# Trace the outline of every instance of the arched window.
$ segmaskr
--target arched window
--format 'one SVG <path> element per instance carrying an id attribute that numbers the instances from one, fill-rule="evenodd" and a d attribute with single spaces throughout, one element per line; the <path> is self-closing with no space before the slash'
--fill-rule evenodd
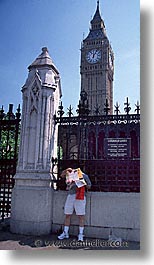
<path id="1" fill-rule="evenodd" d="M 115 138 L 115 131 L 110 131 L 109 134 L 109 138 Z"/>
<path id="2" fill-rule="evenodd" d="M 89 131 L 88 142 L 88 157 L 89 159 L 93 159 L 96 158 L 96 137 L 94 132 L 92 130 L 90 133 Z"/>
<path id="3" fill-rule="evenodd" d="M 138 157 L 138 139 L 136 133 L 135 129 L 134 131 L 133 129 L 131 132 L 130 130 L 131 145 L 131 156 L 134 157 Z"/>
<path id="4" fill-rule="evenodd" d="M 104 131 L 100 131 L 102 132 L 99 132 L 98 139 L 98 159 L 100 159 L 104 158 L 104 141 L 105 135 Z"/>
<path id="5" fill-rule="evenodd" d="M 119 134 L 120 139 L 121 138 L 125 138 L 126 137 L 126 133 L 124 131 L 120 131 Z"/>

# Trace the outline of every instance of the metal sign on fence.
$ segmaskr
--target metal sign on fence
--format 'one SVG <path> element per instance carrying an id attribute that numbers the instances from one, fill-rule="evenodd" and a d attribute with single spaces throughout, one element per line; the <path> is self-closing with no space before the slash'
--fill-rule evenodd
<path id="1" fill-rule="evenodd" d="M 105 157 L 116 158 L 123 158 L 127 157 L 127 158 L 131 157 L 131 138 L 105 138 L 104 141 L 104 145 Z"/>

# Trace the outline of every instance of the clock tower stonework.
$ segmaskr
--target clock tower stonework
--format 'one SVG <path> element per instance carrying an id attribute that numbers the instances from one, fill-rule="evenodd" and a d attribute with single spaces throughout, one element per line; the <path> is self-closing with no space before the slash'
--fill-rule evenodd
<path id="1" fill-rule="evenodd" d="M 100 14 L 99 7 L 99 1 L 97 1 L 97 8 L 92 20 L 91 21 L 91 26 L 90 31 L 87 37 L 83 41 L 81 47 L 81 64 L 80 68 L 81 80 L 81 95 L 86 92 L 89 106 L 90 115 L 101 115 L 105 114 L 104 109 L 107 101 L 109 109 L 108 114 L 113 114 L 113 87 L 114 65 L 114 55 L 109 41 L 106 34 L 105 25 L 103 20 Z"/>

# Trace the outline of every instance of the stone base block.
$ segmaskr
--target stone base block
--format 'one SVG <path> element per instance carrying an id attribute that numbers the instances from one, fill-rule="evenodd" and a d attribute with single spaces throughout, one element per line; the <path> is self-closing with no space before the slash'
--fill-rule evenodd
<path id="1" fill-rule="evenodd" d="M 10 228 L 11 232 L 20 234 L 33 235 L 38 235 L 49 234 L 51 230 L 52 220 L 52 204 L 53 190 L 49 187 L 39 187 L 31 186 L 33 187 L 27 186 L 15 186 L 12 193 L 11 214 Z"/>
<path id="2" fill-rule="evenodd" d="M 51 233 L 51 221 L 45 222 L 46 221 L 38 222 L 27 222 L 16 220 L 11 220 L 11 223 L 10 228 L 11 232 L 18 234 L 27 235 L 42 235 L 46 235 L 50 233 Z"/>

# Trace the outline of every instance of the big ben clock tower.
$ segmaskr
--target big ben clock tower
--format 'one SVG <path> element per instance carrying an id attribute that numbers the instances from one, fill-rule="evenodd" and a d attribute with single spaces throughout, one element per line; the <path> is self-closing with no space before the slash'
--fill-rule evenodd
<path id="1" fill-rule="evenodd" d="M 104 110 L 106 101 L 107 98 L 110 109 L 108 114 L 113 114 L 113 87 L 114 65 L 114 55 L 110 44 L 106 34 L 105 25 L 103 20 L 101 17 L 99 9 L 99 1 L 97 1 L 97 8 L 93 18 L 91 21 L 91 26 L 90 31 L 87 37 L 83 40 L 81 48 L 81 64 L 80 68 L 81 78 L 81 95 L 86 92 L 90 111 L 90 115 L 101 115 L 105 114 Z"/>

